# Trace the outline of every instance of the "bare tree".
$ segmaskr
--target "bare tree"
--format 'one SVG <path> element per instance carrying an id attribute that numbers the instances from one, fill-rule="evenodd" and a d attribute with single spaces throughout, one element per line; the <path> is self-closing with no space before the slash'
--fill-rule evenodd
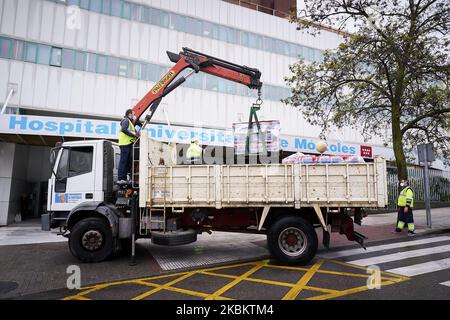
<path id="1" fill-rule="evenodd" d="M 322 63 L 307 63 L 301 60 L 290 67 L 292 75 L 285 79 L 292 89 L 292 96 L 285 99 L 286 103 L 301 108 L 304 117 L 312 124 L 321 126 L 324 131 L 331 125 L 360 127 L 366 139 L 376 134 L 381 137 L 386 127 L 391 129 L 391 141 L 395 155 L 399 179 L 407 179 L 407 157 L 418 143 L 433 142 L 441 157 L 448 159 L 450 154 L 449 55 L 449 36 L 450 2 L 446 0 L 405 0 L 401 1 L 375 0 L 305 0 L 305 9 L 290 18 L 298 27 L 314 34 L 318 32 L 317 24 L 333 25 L 343 29 L 351 25 L 357 32 L 346 36 L 337 49 L 325 51 Z"/>

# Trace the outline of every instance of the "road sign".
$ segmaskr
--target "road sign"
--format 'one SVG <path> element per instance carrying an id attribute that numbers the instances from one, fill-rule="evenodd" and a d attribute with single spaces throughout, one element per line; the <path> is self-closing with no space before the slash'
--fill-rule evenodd
<path id="1" fill-rule="evenodd" d="M 418 151 L 419 164 L 421 162 L 429 161 L 427 162 L 432 162 L 436 159 L 435 158 L 433 150 L 433 145 L 430 143 L 426 144 L 418 145 L 417 149 Z"/>

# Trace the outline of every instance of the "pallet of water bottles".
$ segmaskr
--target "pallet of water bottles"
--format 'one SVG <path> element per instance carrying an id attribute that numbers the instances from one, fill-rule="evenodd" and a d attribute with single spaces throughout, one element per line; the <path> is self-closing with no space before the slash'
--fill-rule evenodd
<path id="1" fill-rule="evenodd" d="M 304 154 L 300 152 L 291 155 L 283 159 L 282 162 L 284 164 L 328 164 L 349 163 L 365 163 L 364 158 L 358 155 L 318 155 Z"/>

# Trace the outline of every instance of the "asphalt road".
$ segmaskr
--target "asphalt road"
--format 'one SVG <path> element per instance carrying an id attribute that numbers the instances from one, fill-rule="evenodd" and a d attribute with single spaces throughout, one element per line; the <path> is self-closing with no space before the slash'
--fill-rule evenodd
<path id="1" fill-rule="evenodd" d="M 94 273 L 97 268 L 93 264 L 91 272 L 97 275 L 97 282 L 77 290 L 62 289 L 45 291 L 27 295 L 12 297 L 16 299 L 71 299 L 80 300 L 91 299 L 96 300 L 111 299 L 158 300 L 167 299 L 172 300 L 187 299 L 200 300 L 205 299 L 294 300 L 311 299 L 316 300 L 339 299 L 379 299 L 383 300 L 402 299 L 410 300 L 419 299 L 450 299 L 450 230 L 436 234 L 410 238 L 391 239 L 370 244 L 365 252 L 356 245 L 333 251 L 322 251 L 308 266 L 286 267 L 268 259 L 264 259 L 211 267 L 198 268 L 175 272 L 147 276 L 143 270 L 131 278 L 129 273 L 119 279 L 108 280 L 108 272 Z M 377 290 L 377 273 L 368 272 L 369 265 L 372 271 L 375 265 L 380 268 L 380 286 Z M 367 287 L 369 277 L 374 288 Z"/>

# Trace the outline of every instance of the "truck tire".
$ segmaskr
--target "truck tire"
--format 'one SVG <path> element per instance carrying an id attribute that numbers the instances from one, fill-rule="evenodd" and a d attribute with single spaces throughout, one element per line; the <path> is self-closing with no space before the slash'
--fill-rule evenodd
<path id="1" fill-rule="evenodd" d="M 113 252 L 113 238 L 111 230 L 108 223 L 103 218 L 91 217 L 89 218 L 83 219 L 77 222 L 70 232 L 69 241 L 69 247 L 72 254 L 83 262 L 99 262 L 108 258 Z"/>
<path id="2" fill-rule="evenodd" d="M 290 265 L 305 265 L 313 259 L 317 251 L 318 243 L 317 235 L 311 223 L 300 217 L 291 215 L 282 217 L 275 221 L 271 226 L 267 235 L 267 241 L 269 250 L 272 256 L 283 263 Z"/>
<path id="3" fill-rule="evenodd" d="M 197 232 L 191 228 L 187 230 L 183 230 L 171 231 L 165 233 L 163 232 L 155 232 L 157 231 L 151 233 L 152 242 L 153 244 L 169 246 L 175 246 L 187 244 L 197 241 Z"/>

